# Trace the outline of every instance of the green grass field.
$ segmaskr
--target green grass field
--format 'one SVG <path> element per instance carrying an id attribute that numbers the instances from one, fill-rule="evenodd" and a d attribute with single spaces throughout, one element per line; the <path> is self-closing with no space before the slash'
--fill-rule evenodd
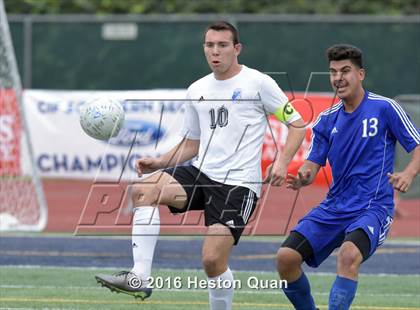
<path id="1" fill-rule="evenodd" d="M 20 267 L 0 267 L 0 308 L 63 309 L 137 309 L 148 310 L 155 309 L 164 310 L 168 309 L 175 310 L 186 309 L 191 310 L 208 309 L 207 289 L 187 289 L 187 279 L 205 279 L 203 272 L 191 270 L 158 270 L 154 273 L 154 277 L 164 279 L 163 289 L 154 289 L 152 297 L 144 301 L 136 300 L 130 295 L 112 293 L 107 289 L 99 286 L 94 279 L 94 275 L 103 272 L 107 273 L 116 271 L 107 269 L 49 267 L 45 268 Z M 391 310 L 420 309 L 420 276 L 395 276 L 361 275 L 359 282 L 359 288 L 352 309 L 374 310 Z M 283 294 L 274 289 L 261 289 L 249 288 L 247 280 L 254 276 L 265 284 L 264 280 L 277 280 L 276 273 L 260 273 L 234 272 L 235 279 L 239 279 L 243 288 L 235 290 L 234 309 L 292 309 Z M 319 309 L 327 309 L 329 288 L 334 279 L 334 275 L 309 274 L 313 293 Z M 173 284 L 175 277 L 179 277 L 181 281 L 180 285 Z M 179 289 L 169 289 L 168 285 L 180 287 Z"/>

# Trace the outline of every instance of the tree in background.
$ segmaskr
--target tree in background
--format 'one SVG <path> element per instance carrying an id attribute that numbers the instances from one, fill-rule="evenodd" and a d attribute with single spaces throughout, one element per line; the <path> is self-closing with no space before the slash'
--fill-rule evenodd
<path id="1" fill-rule="evenodd" d="M 179 13 L 187 14 L 206 13 L 225 13 L 229 14 L 238 13 L 267 14 L 368 14 L 401 15 L 420 14 L 420 2 L 416 0 L 343 0 L 339 1 L 335 0 L 213 0 L 95 0 L 5 0 L 6 11 L 10 14 L 126 14 Z"/>

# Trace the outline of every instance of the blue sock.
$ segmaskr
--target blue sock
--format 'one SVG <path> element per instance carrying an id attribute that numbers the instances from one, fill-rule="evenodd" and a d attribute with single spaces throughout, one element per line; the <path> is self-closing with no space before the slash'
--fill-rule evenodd
<path id="1" fill-rule="evenodd" d="M 329 310 L 345 310 L 349 309 L 352 302 L 355 296 L 356 291 L 358 282 L 353 280 L 337 276 L 335 282 L 334 282 L 330 292 L 329 303 Z"/>
<path id="2" fill-rule="evenodd" d="M 303 272 L 300 278 L 292 283 L 288 283 L 287 288 L 283 287 L 283 290 L 287 297 L 294 306 L 296 310 L 315 310 L 315 304 L 310 292 L 310 285 L 306 276 Z"/>

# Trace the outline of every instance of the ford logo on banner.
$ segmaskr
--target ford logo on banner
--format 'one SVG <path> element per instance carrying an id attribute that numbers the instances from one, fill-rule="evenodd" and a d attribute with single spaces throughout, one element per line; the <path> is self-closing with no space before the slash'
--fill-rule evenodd
<path id="1" fill-rule="evenodd" d="M 109 142 L 112 145 L 124 146 L 128 147 L 132 145 L 135 146 L 144 146 L 153 144 L 164 137 L 166 130 L 162 127 L 159 128 L 159 124 L 153 122 L 141 120 L 136 121 L 132 120 L 126 120 L 123 127 L 120 131 L 117 137 L 110 139 Z M 135 142 L 133 143 L 134 138 Z"/>

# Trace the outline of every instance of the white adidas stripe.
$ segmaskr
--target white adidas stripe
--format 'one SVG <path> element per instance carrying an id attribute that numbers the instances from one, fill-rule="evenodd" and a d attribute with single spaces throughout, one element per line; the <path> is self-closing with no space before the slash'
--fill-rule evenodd
<path id="1" fill-rule="evenodd" d="M 247 206 L 248 208 L 250 194 L 251 190 L 249 190 L 248 194 L 245 200 L 245 207 L 242 211 L 242 216 L 244 223 L 245 224 L 246 224 L 246 220 L 245 216 L 247 211 Z"/>
<path id="2" fill-rule="evenodd" d="M 343 105 L 342 101 L 341 101 L 334 105 L 330 108 L 326 110 L 325 110 L 319 114 L 317 119 L 315 123 L 312 126 L 311 142 L 306 155 L 305 159 L 307 159 L 309 156 L 311 152 L 313 147 L 313 143 L 315 135 L 313 128 L 318 124 L 321 119 L 322 116 L 328 115 L 333 113 L 339 110 Z"/>
<path id="3" fill-rule="evenodd" d="M 406 113 L 405 112 L 398 103 L 391 99 L 384 97 L 376 95 L 369 95 L 368 98 L 374 100 L 382 100 L 387 101 L 396 112 L 404 126 L 408 134 L 415 140 L 417 144 L 420 144 L 420 135 L 417 130 L 413 124 L 409 119 Z"/>
<path id="4" fill-rule="evenodd" d="M 410 120 L 407 115 L 399 104 L 394 101 L 390 101 L 391 104 L 393 108 L 401 112 L 400 117 L 402 116 L 405 121 L 407 125 L 411 130 L 411 132 L 415 138 L 416 139 L 417 137 L 417 143 L 420 143 L 420 135 L 414 125 Z"/>
<path id="5" fill-rule="evenodd" d="M 246 217 L 246 222 L 248 222 L 250 215 L 251 214 L 254 202 L 254 197 L 255 195 L 253 191 L 251 191 L 251 195 L 248 209 Z"/>
<path id="6" fill-rule="evenodd" d="M 312 127 L 312 129 L 311 140 L 310 145 L 307 152 L 305 160 L 306 159 L 307 159 L 312 151 L 315 134 L 313 128 L 318 124 L 321 119 L 321 117 L 327 115 L 331 114 L 335 112 L 341 108 L 342 104 L 339 105 L 341 106 L 337 106 L 337 107 L 334 111 L 332 110 L 325 114 L 321 114 L 319 115 L 317 120 Z"/>
<path id="7" fill-rule="evenodd" d="M 247 204 L 244 211 L 243 219 L 245 224 L 247 224 L 250 215 L 251 209 L 252 211 L 253 199 L 254 194 L 252 190 L 250 190 L 247 199 Z"/>
<path id="8" fill-rule="evenodd" d="M 382 236 L 390 229 L 392 222 L 392 221 L 388 223 L 381 228 L 380 236 Z"/>
<path id="9" fill-rule="evenodd" d="M 311 138 L 311 142 L 306 155 L 305 158 L 305 159 L 309 159 L 308 158 L 312 150 L 314 138 L 315 135 L 313 131 L 312 130 Z"/>
<path id="10" fill-rule="evenodd" d="M 242 203 L 241 210 L 241 215 L 243 219 L 245 224 L 246 224 L 244 215 L 245 217 L 246 208 L 248 204 L 249 200 L 249 196 L 251 191 L 250 188 L 248 194 L 245 199 L 245 196 L 244 199 Z"/>
<path id="11" fill-rule="evenodd" d="M 369 202 L 368 208 L 370 208 L 371 203 L 372 201 L 377 199 L 377 194 L 378 194 L 382 178 L 384 173 L 385 163 L 386 154 L 387 146 L 387 141 L 386 139 L 388 130 L 385 131 L 384 140 L 384 147 L 382 163 L 381 172 L 376 190 L 375 195 Z"/>
<path id="12" fill-rule="evenodd" d="M 382 227 L 381 226 L 381 231 L 379 236 L 378 243 L 381 244 L 384 242 L 387 236 L 387 234 L 390 228 L 392 223 L 393 223 L 393 219 L 389 216 L 388 215 L 386 224 Z"/>
<path id="13" fill-rule="evenodd" d="M 320 114 L 321 115 L 327 115 L 332 113 L 336 110 L 340 108 L 343 104 L 344 103 L 340 100 L 339 102 L 335 104 L 331 107 L 322 111 Z"/>
<path id="14" fill-rule="evenodd" d="M 417 130 L 413 123 L 410 120 L 405 112 L 399 104 L 395 101 L 389 98 L 378 95 L 370 95 L 369 98 L 374 100 L 377 99 L 381 99 L 390 103 L 399 116 L 404 125 L 406 124 L 412 131 L 411 132 L 419 141 L 420 139 L 420 135 Z M 404 119 L 405 121 L 407 123 L 404 123 Z M 409 131 L 407 128 L 406 126 L 407 131 Z"/>
<path id="15" fill-rule="evenodd" d="M 340 101 L 340 102 L 334 105 L 330 108 L 327 109 L 323 111 L 319 114 L 317 119 L 313 125 L 312 128 L 316 126 L 319 122 L 322 116 L 325 116 L 333 113 L 340 109 L 343 105 L 342 101 Z"/>
<path id="16" fill-rule="evenodd" d="M 242 204 L 241 210 L 241 214 L 244 222 L 246 225 L 245 215 L 247 211 L 247 206 L 248 208 L 249 201 L 251 190 L 249 189 L 248 195 L 247 195 Z"/>

